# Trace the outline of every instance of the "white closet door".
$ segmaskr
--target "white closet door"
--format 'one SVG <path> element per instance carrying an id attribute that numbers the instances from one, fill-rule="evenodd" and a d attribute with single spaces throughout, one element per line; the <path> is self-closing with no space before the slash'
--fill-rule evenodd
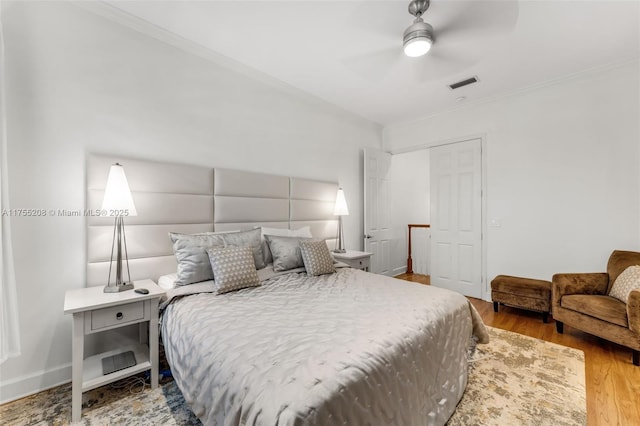
<path id="1" fill-rule="evenodd" d="M 482 194 L 481 139 L 476 139 L 432 148 L 430 152 L 431 212 L 431 285 L 453 290 L 468 296 L 480 298 L 482 293 L 482 209 L 481 204 Z"/>

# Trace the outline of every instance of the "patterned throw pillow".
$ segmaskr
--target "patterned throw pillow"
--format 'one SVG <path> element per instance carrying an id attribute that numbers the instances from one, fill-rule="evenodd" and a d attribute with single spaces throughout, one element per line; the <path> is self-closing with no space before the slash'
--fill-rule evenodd
<path id="1" fill-rule="evenodd" d="M 213 248 L 208 250 L 209 257 L 218 294 L 224 293 L 250 287 L 259 286 L 260 284 L 251 247 L 227 247 L 223 248 Z"/>
<path id="2" fill-rule="evenodd" d="M 325 241 L 308 241 L 300 241 L 300 249 L 306 271 L 309 276 L 314 276 L 333 273 L 337 270 L 334 267 L 333 259 L 326 245 Z"/>
<path id="3" fill-rule="evenodd" d="M 256 269 L 261 269 L 265 267 L 263 251 L 261 245 L 261 228 L 256 228 L 251 230 L 228 233 L 225 233 L 221 235 L 224 241 L 225 247 L 234 246 L 234 247 L 241 246 L 247 246 L 251 248 L 253 255 Z"/>
<path id="4" fill-rule="evenodd" d="M 627 268 L 618 276 L 610 290 L 608 295 L 618 299 L 627 304 L 630 292 L 634 289 L 640 289 L 640 265 L 632 265 Z"/>

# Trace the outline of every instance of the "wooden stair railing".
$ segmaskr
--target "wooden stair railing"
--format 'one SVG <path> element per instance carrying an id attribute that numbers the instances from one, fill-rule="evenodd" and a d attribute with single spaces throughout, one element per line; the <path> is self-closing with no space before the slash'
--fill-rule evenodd
<path id="1" fill-rule="evenodd" d="M 412 265 L 411 248 L 411 234 L 412 228 L 430 228 L 430 224 L 409 224 L 408 227 L 408 250 L 407 269 L 406 273 L 411 274 L 409 273 L 413 273 Z"/>

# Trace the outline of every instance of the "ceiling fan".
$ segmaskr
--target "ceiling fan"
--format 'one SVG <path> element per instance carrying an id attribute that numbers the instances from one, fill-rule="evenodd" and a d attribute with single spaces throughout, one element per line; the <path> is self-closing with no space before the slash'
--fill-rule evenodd
<path id="1" fill-rule="evenodd" d="M 404 20 L 397 12 L 397 2 L 357 2 L 350 22 L 351 28 L 357 29 L 357 37 L 353 40 L 360 40 L 358 53 L 343 58 L 343 64 L 367 80 L 382 80 L 392 73 L 420 82 L 451 76 L 471 67 L 500 46 L 500 38 L 513 30 L 518 19 L 518 2 L 514 0 L 413 0 L 408 3 L 408 11 L 414 18 L 413 23 L 407 27 Z M 399 47 L 400 37 L 399 30 L 405 28 L 402 36 L 403 48 Z M 373 37 L 377 41 L 371 44 L 368 40 Z M 420 58 L 409 58 L 423 55 L 428 52 L 427 56 Z M 423 19 L 428 10 L 427 23 Z"/>
<path id="2" fill-rule="evenodd" d="M 430 49 L 434 41 L 433 28 L 430 24 L 424 22 L 422 16 L 428 9 L 430 5 L 430 0 L 414 0 L 409 3 L 408 9 L 409 13 L 415 17 L 414 23 L 404 31 L 403 40 L 404 54 L 410 57 L 418 57 L 427 53 Z"/>

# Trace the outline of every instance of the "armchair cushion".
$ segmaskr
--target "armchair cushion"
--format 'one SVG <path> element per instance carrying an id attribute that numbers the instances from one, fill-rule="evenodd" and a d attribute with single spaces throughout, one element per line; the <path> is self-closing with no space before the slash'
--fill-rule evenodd
<path id="1" fill-rule="evenodd" d="M 561 300 L 563 296 L 573 294 L 605 295 L 607 289 L 609 278 L 607 273 L 563 273 L 553 275 L 552 280 L 552 311 L 555 306 L 561 306 Z"/>
<path id="2" fill-rule="evenodd" d="M 575 294 L 562 296 L 561 307 L 568 309 L 584 314 L 612 323 L 619 325 L 623 327 L 628 327 L 627 308 L 626 304 L 611 296 L 599 295 L 590 295 Z"/>

